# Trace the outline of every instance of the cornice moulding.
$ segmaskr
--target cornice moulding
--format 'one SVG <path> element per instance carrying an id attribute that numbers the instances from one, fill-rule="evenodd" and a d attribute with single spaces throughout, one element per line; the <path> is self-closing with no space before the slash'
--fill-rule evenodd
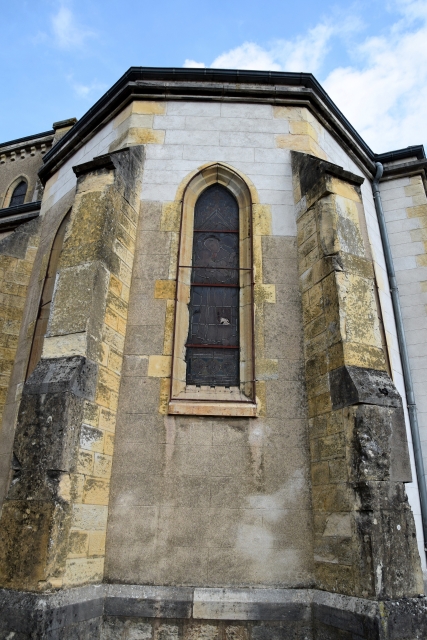
<path id="1" fill-rule="evenodd" d="M 421 159 L 426 157 L 422 145 L 384 154 L 375 154 L 364 141 L 333 102 L 312 74 L 297 73 L 203 69 L 188 69 L 131 67 L 44 157 L 44 163 L 38 174 L 44 183 L 59 167 L 93 135 L 133 100 L 171 100 L 210 101 L 266 103 L 281 106 L 306 106 L 339 143 L 367 176 L 372 177 L 375 172 L 375 163 L 416 155 Z"/>

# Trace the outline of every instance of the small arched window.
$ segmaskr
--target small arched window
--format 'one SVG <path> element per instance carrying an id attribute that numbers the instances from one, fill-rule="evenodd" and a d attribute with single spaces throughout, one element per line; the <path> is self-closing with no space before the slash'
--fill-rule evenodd
<path id="1" fill-rule="evenodd" d="M 63 245 L 66 228 L 70 217 L 69 211 L 61 223 L 54 239 L 49 260 L 47 272 L 43 286 L 36 323 L 26 376 L 28 378 L 34 370 L 40 359 L 42 354 L 44 338 L 47 331 L 48 323 L 59 260 Z"/>
<path id="2" fill-rule="evenodd" d="M 26 194 L 27 190 L 27 183 L 22 179 L 18 184 L 13 191 L 9 204 L 9 207 L 24 204 Z"/>

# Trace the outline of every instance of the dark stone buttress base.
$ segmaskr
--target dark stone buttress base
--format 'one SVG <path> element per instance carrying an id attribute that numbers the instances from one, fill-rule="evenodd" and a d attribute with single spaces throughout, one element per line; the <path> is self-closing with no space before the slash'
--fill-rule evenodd
<path id="1" fill-rule="evenodd" d="M 0 590 L 0 640 L 284 640 L 425 640 L 427 636 L 427 599 L 423 597 L 379 602 L 308 589 L 215 589 L 118 585 L 94 585 L 44 594 L 4 590 Z"/>

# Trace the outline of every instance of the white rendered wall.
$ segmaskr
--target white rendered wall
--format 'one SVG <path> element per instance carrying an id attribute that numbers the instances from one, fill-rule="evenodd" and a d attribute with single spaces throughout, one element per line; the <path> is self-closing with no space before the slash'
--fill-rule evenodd
<path id="1" fill-rule="evenodd" d="M 54 176 L 47 181 L 44 193 L 41 213 L 42 214 L 58 201 L 76 185 L 76 177 L 72 169 L 72 167 L 89 161 L 96 157 L 108 152 L 110 144 L 116 139 L 116 132 L 113 127 L 113 122 L 110 122 L 77 151 L 73 156 L 69 158 Z"/>
<path id="2" fill-rule="evenodd" d="M 427 286 L 426 245 L 422 240 L 425 230 L 423 216 L 413 214 L 422 212 L 422 207 L 426 208 L 427 200 L 420 177 L 416 176 L 387 181 L 380 184 L 381 195 L 397 280 L 410 362 L 411 372 L 413 380 L 425 470 L 427 466 Z M 408 494 L 411 499 L 411 487 L 409 486 Z"/>

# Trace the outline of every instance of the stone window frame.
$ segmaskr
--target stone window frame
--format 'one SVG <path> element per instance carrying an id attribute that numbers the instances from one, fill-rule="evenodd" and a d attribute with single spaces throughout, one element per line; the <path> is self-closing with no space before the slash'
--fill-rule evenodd
<path id="1" fill-rule="evenodd" d="M 17 186 L 18 186 L 20 182 L 25 181 L 27 185 L 27 188 L 24 200 L 24 204 L 29 202 L 29 190 L 30 182 L 29 178 L 25 174 L 21 174 L 11 182 L 9 186 L 6 191 L 3 202 L 2 208 L 8 208 L 14 191 Z"/>
<path id="2" fill-rule="evenodd" d="M 188 182 L 183 193 L 179 237 L 174 320 L 170 390 L 168 413 L 182 415 L 212 415 L 253 417 L 257 415 L 255 379 L 254 301 L 253 246 L 253 216 L 251 192 L 244 179 L 230 168 L 219 164 L 214 164 L 200 171 Z M 204 190 L 214 184 L 219 184 L 227 188 L 237 201 L 239 209 L 239 255 L 240 279 L 239 307 L 240 373 L 240 388 L 204 387 L 194 388 L 186 383 L 185 345 L 187 340 L 189 321 L 189 308 L 194 220 L 194 211 L 197 200 Z"/>

